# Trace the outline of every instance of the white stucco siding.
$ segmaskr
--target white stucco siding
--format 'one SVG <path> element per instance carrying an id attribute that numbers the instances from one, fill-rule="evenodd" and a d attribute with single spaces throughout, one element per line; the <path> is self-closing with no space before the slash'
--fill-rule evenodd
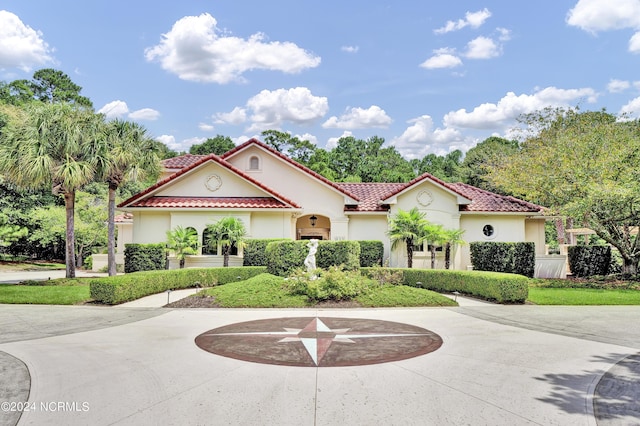
<path id="1" fill-rule="evenodd" d="M 291 214 L 288 212 L 257 212 L 252 214 L 251 219 L 251 238 L 259 239 L 270 238 L 284 238 L 295 239 L 295 228 L 292 233 L 292 224 Z"/>
<path id="2" fill-rule="evenodd" d="M 545 242 L 545 224 L 546 220 L 542 218 L 528 219 L 525 222 L 525 241 L 530 242 L 535 242 L 535 247 L 536 255 L 546 255 Z"/>
<path id="3" fill-rule="evenodd" d="M 171 229 L 171 215 L 167 212 L 161 212 L 147 211 L 141 212 L 139 211 L 134 213 L 133 232 L 133 241 L 136 243 L 146 244 L 147 243 L 160 243 L 166 241 L 166 232 Z"/>
<path id="4" fill-rule="evenodd" d="M 354 214 L 349 216 L 349 231 L 348 240 L 374 240 L 381 241 L 384 246 L 384 256 L 383 261 L 388 261 L 390 254 L 390 245 L 389 238 L 386 233 L 388 228 L 387 213 L 383 213 L 379 215 L 362 215 Z"/>
<path id="5" fill-rule="evenodd" d="M 207 163 L 187 174 L 178 178 L 173 182 L 167 185 L 154 195 L 163 196 L 215 197 L 260 197 L 271 196 L 264 191 L 246 181 L 222 167 L 214 163 Z"/>
<path id="6" fill-rule="evenodd" d="M 459 229 L 459 217 L 457 197 L 449 192 L 444 190 L 429 182 L 426 182 L 410 190 L 399 195 L 397 199 L 397 204 L 391 206 L 391 214 L 394 215 L 400 210 L 408 211 L 415 207 L 422 212 L 426 213 L 425 218 L 432 223 L 441 225 L 448 229 Z"/>

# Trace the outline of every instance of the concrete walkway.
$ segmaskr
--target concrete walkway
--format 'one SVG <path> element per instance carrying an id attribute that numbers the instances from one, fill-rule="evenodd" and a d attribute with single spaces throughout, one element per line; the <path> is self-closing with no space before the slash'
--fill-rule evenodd
<path id="1" fill-rule="evenodd" d="M 640 424 L 639 364 L 640 332 L 640 307 L 574 307 L 502 306 L 458 299 L 462 307 L 448 308 L 360 309 L 339 310 L 295 309 L 176 309 L 122 306 L 118 307 L 0 306 L 0 395 L 1 401 L 29 401 L 28 409 L 22 414 L 9 410 L 0 411 L 0 425 L 113 425 L 379 425 L 561 425 Z M 293 367 L 261 364 L 222 357 L 202 350 L 194 344 L 195 337 L 211 329 L 235 323 L 261 319 L 318 315 L 324 317 L 359 318 L 399 322 L 425 328 L 441 336 L 444 343 L 436 352 L 401 361 L 353 367 Z"/>

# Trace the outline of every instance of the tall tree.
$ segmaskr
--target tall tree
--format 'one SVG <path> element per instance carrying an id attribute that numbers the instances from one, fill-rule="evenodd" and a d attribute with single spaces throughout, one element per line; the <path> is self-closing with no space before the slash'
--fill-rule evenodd
<path id="1" fill-rule="evenodd" d="M 66 247 L 65 251 L 66 275 L 69 279 L 75 277 L 74 246 L 75 248 L 74 227 L 75 195 L 77 190 L 93 179 L 96 169 L 95 159 L 100 157 L 100 134 L 102 119 L 91 111 L 78 109 L 68 104 L 31 103 L 24 106 L 22 113 L 10 120 L 2 131 L 3 142 L 0 146 L 0 172 L 9 180 L 20 186 L 35 188 L 45 185 L 50 185 L 53 194 L 64 196 L 66 212 Z"/>
<path id="2" fill-rule="evenodd" d="M 408 268 L 412 268 L 413 262 L 413 249 L 414 245 L 420 242 L 424 239 L 424 234 L 425 227 L 430 223 L 425 219 L 426 213 L 420 212 L 416 207 L 409 211 L 399 210 L 389 221 L 389 227 L 387 233 L 389 236 L 392 244 L 391 248 L 395 250 L 401 243 L 406 245 L 407 262 Z"/>
<path id="3" fill-rule="evenodd" d="M 465 183 L 487 190 L 494 192 L 500 190 L 486 180 L 486 176 L 492 168 L 503 161 L 503 159 L 512 155 L 518 151 L 519 145 L 518 140 L 510 140 L 494 136 L 491 136 L 469 150 L 466 154 L 462 163 L 462 176 Z"/>
<path id="4" fill-rule="evenodd" d="M 218 135 L 213 138 L 209 138 L 204 142 L 200 144 L 195 144 L 190 147 L 189 152 L 190 154 L 199 155 L 205 155 L 213 153 L 217 155 L 221 155 L 234 148 L 235 145 L 231 138 L 227 136 Z"/>
<path id="5" fill-rule="evenodd" d="M 35 98 L 43 102 L 52 103 L 59 103 L 63 102 L 73 104 L 77 106 L 92 109 L 93 105 L 89 98 L 80 95 L 82 88 L 73 82 L 68 75 L 58 70 L 48 68 L 36 71 L 33 76 L 30 86 Z"/>
<path id="6" fill-rule="evenodd" d="M 229 262 L 229 256 L 231 247 L 235 246 L 239 249 L 245 245 L 244 240 L 246 236 L 246 230 L 243 223 L 240 219 L 233 217 L 226 217 L 213 224 L 208 225 L 207 229 L 209 237 L 205 243 L 209 248 L 213 248 L 219 244 L 221 245 L 223 257 L 223 266 L 228 268 Z"/>
<path id="7" fill-rule="evenodd" d="M 156 174 L 160 167 L 160 161 L 156 150 L 157 144 L 147 136 L 147 132 L 145 128 L 137 123 L 120 120 L 115 120 L 106 124 L 104 141 L 105 145 L 101 152 L 105 158 L 96 158 L 100 163 L 99 171 L 108 186 L 108 272 L 110 276 L 116 275 L 115 242 L 115 214 L 116 194 L 119 188 L 127 181 L 140 179 L 149 174 Z"/>
<path id="8" fill-rule="evenodd" d="M 640 224 L 640 120 L 625 120 L 603 111 L 593 111 L 581 112 L 577 110 L 548 109 L 522 118 L 530 133 L 517 153 L 507 158 L 487 176 L 491 182 L 516 195 L 549 207 L 555 212 L 574 218 L 577 222 L 594 230 L 598 236 L 618 249 L 624 261 L 623 271 L 630 274 L 637 274 L 640 258 L 640 241 L 634 232 Z"/>

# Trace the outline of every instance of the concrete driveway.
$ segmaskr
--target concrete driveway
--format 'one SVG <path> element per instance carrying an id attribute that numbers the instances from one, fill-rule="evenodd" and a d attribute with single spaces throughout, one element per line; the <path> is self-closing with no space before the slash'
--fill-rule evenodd
<path id="1" fill-rule="evenodd" d="M 508 306 L 464 303 L 456 308 L 367 309 L 341 310 L 289 309 L 191 309 L 28 306 L 0 305 L 0 402 L 15 402 L 0 411 L 0 424 L 41 425 L 385 425 L 561 425 L 640 424 L 639 360 L 640 344 L 640 307 L 564 307 Z M 302 316 L 392 321 L 421 327 L 438 334 L 444 342 L 440 348 L 423 356 L 380 364 L 344 367 L 296 367 L 249 362 L 215 355 L 196 347 L 195 337 L 211 329 L 247 321 Z M 11 408 L 26 408 L 22 415 Z"/>

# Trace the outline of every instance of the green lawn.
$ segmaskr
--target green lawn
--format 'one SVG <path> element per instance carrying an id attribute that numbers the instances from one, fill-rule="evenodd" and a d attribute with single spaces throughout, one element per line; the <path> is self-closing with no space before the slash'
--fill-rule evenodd
<path id="1" fill-rule="evenodd" d="M 581 288 L 550 288 L 530 287 L 529 292 L 528 301 L 537 305 L 640 305 L 640 291 L 636 290 L 617 290 L 603 289 Z"/>
<path id="2" fill-rule="evenodd" d="M 40 304 L 63 305 L 70 305 L 79 304 L 90 300 L 89 284 L 63 285 L 42 285 L 36 286 L 14 285 L 10 284 L 8 285 L 0 285 L 0 304 Z"/>

